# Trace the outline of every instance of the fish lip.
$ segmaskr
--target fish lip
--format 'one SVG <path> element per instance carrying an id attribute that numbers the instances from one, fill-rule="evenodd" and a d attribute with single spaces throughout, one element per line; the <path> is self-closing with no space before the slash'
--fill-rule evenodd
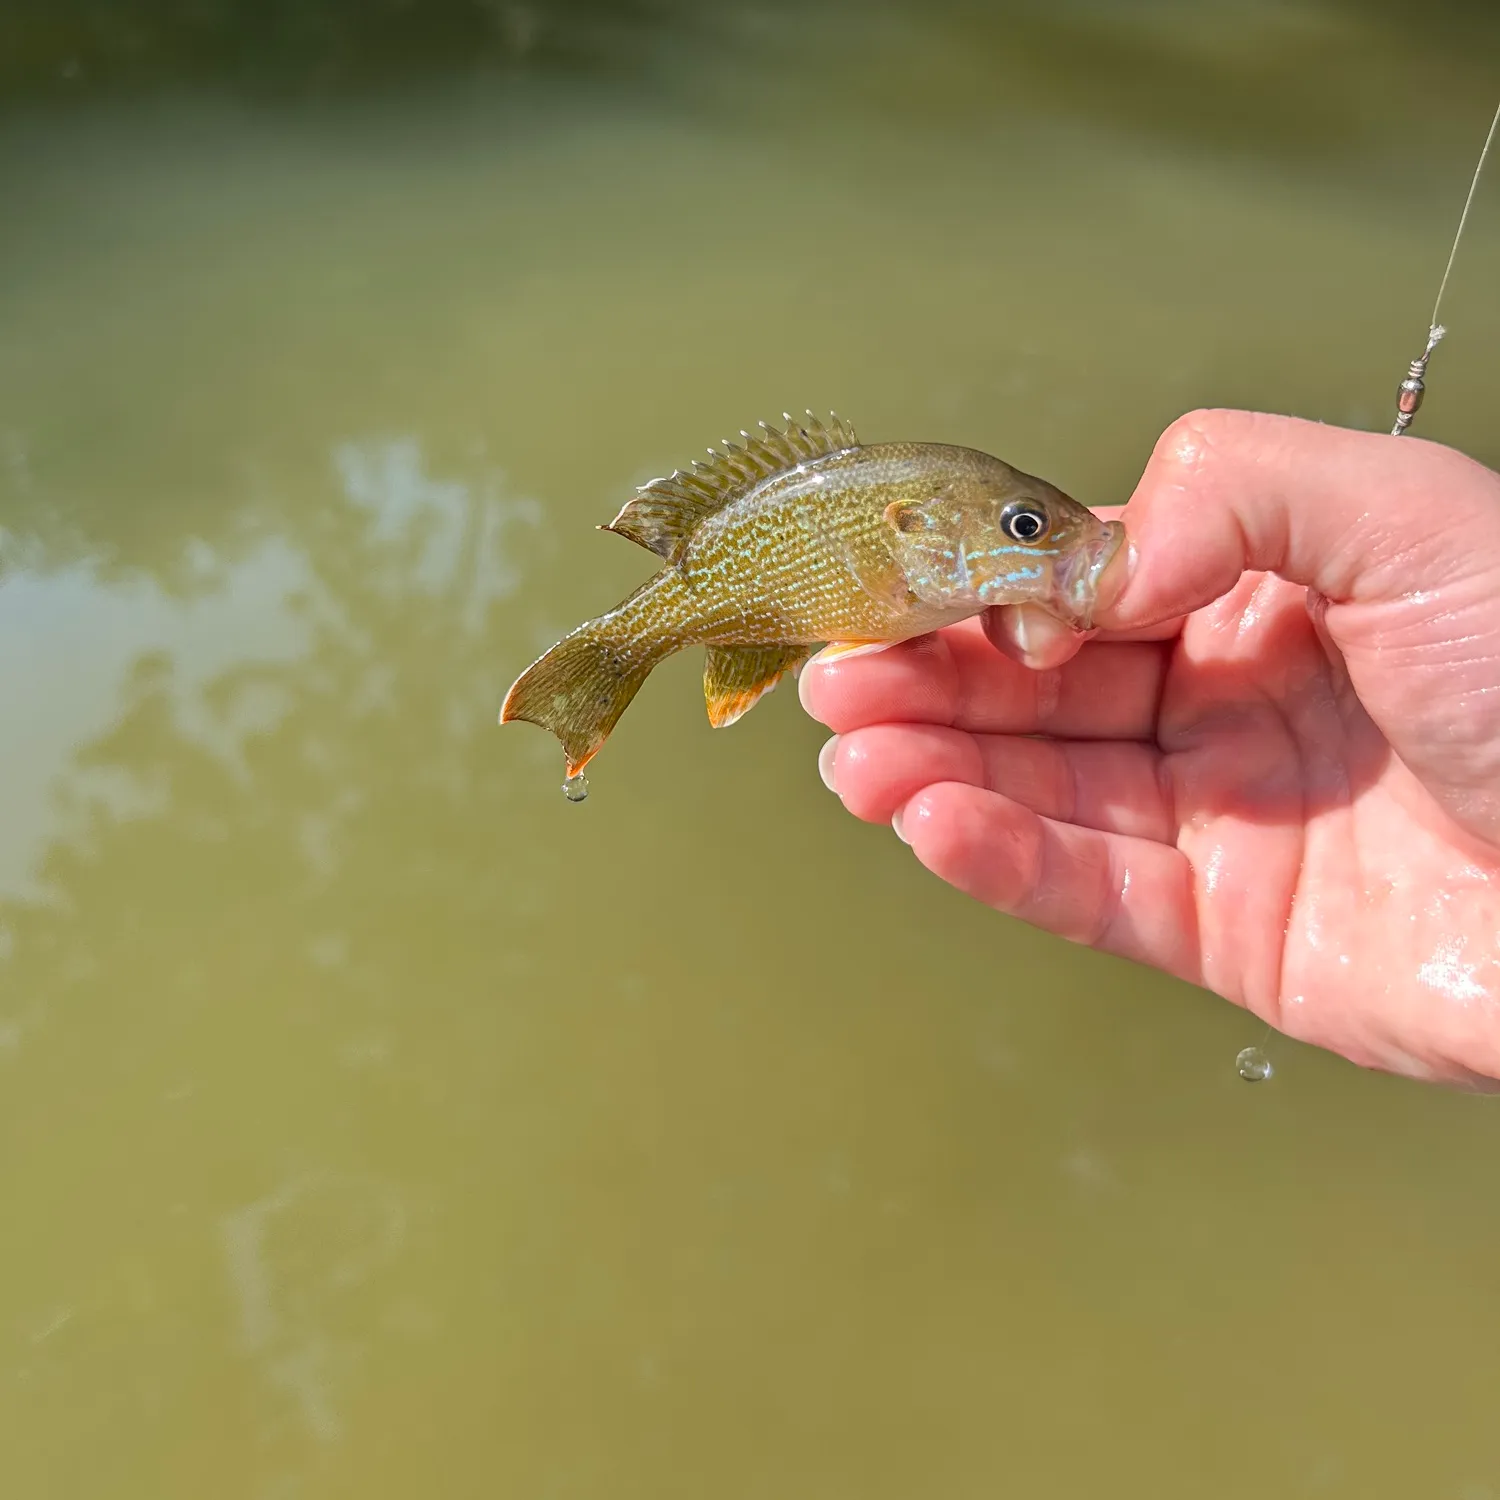
<path id="1" fill-rule="evenodd" d="M 1092 630 L 1099 585 L 1105 571 L 1120 549 L 1125 537 L 1125 529 L 1119 521 L 1101 522 L 1099 535 L 1093 542 L 1080 549 L 1055 575 L 1055 602 L 1065 619 L 1081 631 Z"/>

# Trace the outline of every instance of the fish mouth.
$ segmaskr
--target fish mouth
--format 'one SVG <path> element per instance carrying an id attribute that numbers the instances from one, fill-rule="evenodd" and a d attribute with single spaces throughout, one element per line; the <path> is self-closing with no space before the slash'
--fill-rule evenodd
<path id="1" fill-rule="evenodd" d="M 1055 570 L 1053 606 L 1061 617 L 1080 631 L 1091 631 L 1101 578 L 1125 540 L 1125 528 L 1118 520 L 1101 524 L 1099 534 L 1095 540 L 1079 549 Z"/>

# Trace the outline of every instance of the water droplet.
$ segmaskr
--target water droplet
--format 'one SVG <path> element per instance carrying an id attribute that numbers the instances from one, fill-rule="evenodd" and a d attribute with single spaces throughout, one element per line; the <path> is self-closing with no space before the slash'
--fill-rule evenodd
<path id="1" fill-rule="evenodd" d="M 1238 1054 L 1236 1060 L 1236 1069 L 1241 1078 L 1249 1082 L 1260 1082 L 1270 1079 L 1273 1075 L 1273 1066 L 1269 1058 L 1257 1046 L 1243 1048 Z"/>
<path id="2" fill-rule="evenodd" d="M 582 802 L 588 796 L 589 788 L 586 776 L 581 772 L 573 776 L 567 777 L 562 784 L 562 790 L 566 798 L 571 802 Z"/>

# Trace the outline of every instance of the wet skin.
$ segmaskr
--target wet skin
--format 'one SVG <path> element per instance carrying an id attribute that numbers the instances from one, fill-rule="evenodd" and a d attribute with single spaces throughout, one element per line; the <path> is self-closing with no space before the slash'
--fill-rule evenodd
<path id="1" fill-rule="evenodd" d="M 1040 927 L 1205 985 L 1292 1035 L 1366 1065 L 1420 1078 L 1494 1089 L 1500 1079 L 1500 475 L 1438 445 L 1247 413 L 1203 412 L 1182 419 L 1164 434 L 1129 505 L 1120 513 L 1133 545 L 1106 577 L 1101 632 L 1086 643 L 1033 617 L 997 612 L 871 657 L 809 666 L 800 679 L 805 707 L 837 733 L 820 760 L 825 778 L 857 817 L 892 822 L 926 867 L 963 891 Z"/>

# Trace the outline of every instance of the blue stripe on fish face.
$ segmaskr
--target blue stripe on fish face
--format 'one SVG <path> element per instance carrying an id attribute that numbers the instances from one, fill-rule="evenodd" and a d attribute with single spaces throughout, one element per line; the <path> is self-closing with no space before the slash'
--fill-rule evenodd
<path id="1" fill-rule="evenodd" d="M 893 549 L 911 591 L 930 605 L 983 607 L 1045 595 L 1054 561 L 1067 555 L 1066 547 L 1017 544 L 1008 540 L 996 542 L 992 534 L 976 545 L 962 537 L 935 535 L 932 529 L 900 533 Z"/>
<path id="2" fill-rule="evenodd" d="M 1020 554 L 1033 557 L 1037 556 L 1054 557 L 1060 555 L 1060 548 L 1042 548 L 1012 545 L 1003 545 L 986 550 L 978 548 L 969 549 L 966 554 L 966 560 L 971 564 L 982 557 L 996 558 L 1005 555 Z"/>
<path id="3" fill-rule="evenodd" d="M 1041 564 L 1021 567 L 1013 567 L 980 583 L 976 590 L 977 596 L 988 604 L 996 595 L 1008 590 L 1017 584 L 1039 579 L 1043 576 L 1044 570 Z"/>

